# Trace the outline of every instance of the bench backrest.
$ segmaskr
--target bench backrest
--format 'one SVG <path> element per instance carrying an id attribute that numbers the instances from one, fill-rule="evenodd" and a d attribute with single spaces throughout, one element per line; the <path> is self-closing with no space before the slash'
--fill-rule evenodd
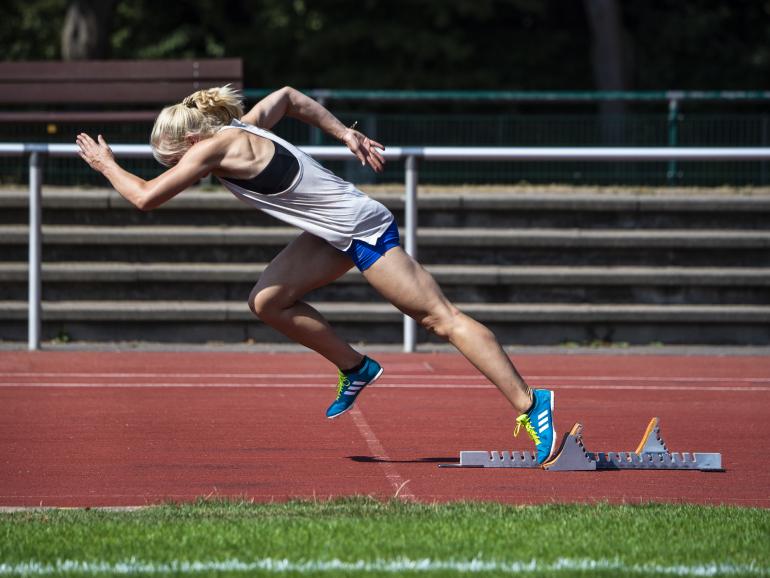
<path id="1" fill-rule="evenodd" d="M 163 104 L 176 102 L 198 89 L 229 84 L 238 89 L 242 88 L 242 60 L 238 58 L 221 59 L 171 60 L 46 61 L 0 62 L 0 104 Z"/>

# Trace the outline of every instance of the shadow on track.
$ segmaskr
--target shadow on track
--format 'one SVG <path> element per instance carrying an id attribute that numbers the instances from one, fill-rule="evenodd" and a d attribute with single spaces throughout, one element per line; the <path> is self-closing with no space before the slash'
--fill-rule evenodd
<path id="1" fill-rule="evenodd" d="M 346 457 L 352 461 L 362 463 L 459 463 L 459 458 L 454 456 L 452 457 L 428 457 L 400 460 L 388 460 L 370 456 L 363 456 L 357 455 L 355 456 L 348 456 Z"/>

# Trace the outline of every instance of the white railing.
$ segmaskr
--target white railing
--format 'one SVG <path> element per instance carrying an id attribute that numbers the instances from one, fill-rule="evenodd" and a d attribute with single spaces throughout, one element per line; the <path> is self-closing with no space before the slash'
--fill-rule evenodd
<path id="1" fill-rule="evenodd" d="M 389 147 L 382 155 L 389 161 L 405 160 L 405 251 L 416 258 L 417 252 L 416 233 L 417 209 L 418 161 L 596 161 L 757 161 L 770 160 L 770 148 L 677 148 L 659 147 L 637 148 L 607 148 L 595 147 L 577 148 L 473 147 Z M 0 156 L 29 156 L 29 252 L 28 349 L 33 350 L 39 349 L 41 322 L 41 259 L 42 231 L 41 227 L 43 174 L 41 156 L 74 157 L 78 155 L 78 146 L 67 144 L 46 144 L 0 143 Z M 306 146 L 300 149 L 320 160 L 351 160 L 353 154 L 345 147 Z M 152 158 L 150 145 L 117 145 L 110 146 L 118 158 Z M 416 344 L 416 325 L 413 319 L 404 315 L 403 345 L 406 352 L 414 352 Z"/>

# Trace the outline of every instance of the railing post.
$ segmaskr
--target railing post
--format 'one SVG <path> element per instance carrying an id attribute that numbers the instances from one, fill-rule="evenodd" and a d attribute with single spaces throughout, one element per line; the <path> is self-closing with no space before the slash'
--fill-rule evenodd
<path id="1" fill-rule="evenodd" d="M 413 154 L 406 157 L 405 168 L 405 251 L 413 257 L 417 259 L 417 244 L 416 240 L 417 218 L 417 199 L 418 165 L 417 159 Z M 404 352 L 414 352 L 416 348 L 416 323 L 414 319 L 405 315 L 403 319 L 403 346 Z"/>
<path id="2" fill-rule="evenodd" d="M 28 347 L 30 351 L 38 350 L 40 346 L 41 314 L 41 277 L 42 221 L 42 154 L 38 152 L 31 152 L 29 159 L 29 253 L 28 276 Z"/>
<path id="3" fill-rule="evenodd" d="M 768 117 L 766 114 L 762 116 L 761 147 L 767 147 L 768 143 Z M 768 162 L 766 160 L 760 163 L 760 182 L 763 186 L 768 184 L 768 174 L 767 170 L 768 166 Z"/>
<path id="4" fill-rule="evenodd" d="M 669 106 L 667 122 L 668 128 L 668 146 L 675 147 L 678 145 L 679 109 L 678 101 L 675 97 L 669 100 Z M 667 181 L 670 186 L 676 183 L 678 167 L 676 160 L 670 160 L 668 164 L 667 177 Z"/>

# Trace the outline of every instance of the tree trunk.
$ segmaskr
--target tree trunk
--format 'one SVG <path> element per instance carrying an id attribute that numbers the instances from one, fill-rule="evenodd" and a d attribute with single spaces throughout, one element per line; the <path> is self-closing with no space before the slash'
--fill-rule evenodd
<path id="1" fill-rule="evenodd" d="M 62 31 L 62 59 L 67 60 L 104 59 L 109 56 L 109 41 L 112 27 L 114 0 L 73 0 L 68 7 Z"/>
<path id="2" fill-rule="evenodd" d="M 592 65 L 596 90 L 607 91 L 626 90 L 628 86 L 625 65 L 627 58 L 620 7 L 617 0 L 583 0 L 592 37 Z M 608 144 L 617 144 L 622 138 L 622 129 L 625 106 L 624 101 L 601 101 L 599 107 L 601 118 L 603 140 Z"/>

